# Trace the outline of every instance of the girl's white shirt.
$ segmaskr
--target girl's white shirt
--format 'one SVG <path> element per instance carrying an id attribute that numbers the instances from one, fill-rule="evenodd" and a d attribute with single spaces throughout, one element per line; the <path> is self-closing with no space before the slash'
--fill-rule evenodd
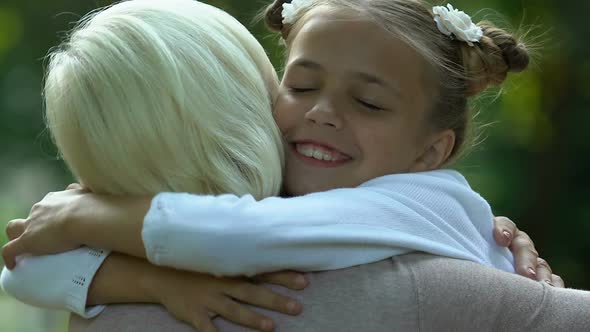
<path id="1" fill-rule="evenodd" d="M 439 170 L 431 172 L 389 175 L 371 180 L 356 188 L 338 189 L 289 198 L 270 197 L 259 201 L 248 195 L 241 197 L 229 194 L 216 196 L 179 193 L 162 193 L 155 197 L 145 218 L 142 233 L 148 259 L 153 264 L 200 272 L 205 272 L 220 276 L 251 275 L 286 269 L 305 271 L 333 270 L 374 262 L 413 251 L 421 251 L 437 255 L 468 260 L 514 273 L 513 258 L 509 250 L 498 246 L 493 239 L 493 216 L 489 204 L 478 194 L 472 190 L 463 176 L 455 171 Z M 108 252 L 104 250 L 90 262 L 83 248 L 72 252 L 40 257 L 22 257 L 14 271 L 3 270 L 1 278 L 2 289 L 23 302 L 38 306 L 70 310 L 84 317 L 92 317 L 98 314 L 104 306 L 85 308 L 87 292 L 92 279 Z M 84 278 L 84 285 L 71 285 L 77 279 Z"/>

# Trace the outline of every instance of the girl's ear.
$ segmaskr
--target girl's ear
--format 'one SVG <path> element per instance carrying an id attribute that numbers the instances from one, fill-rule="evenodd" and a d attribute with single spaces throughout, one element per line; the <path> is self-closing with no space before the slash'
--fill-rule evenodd
<path id="1" fill-rule="evenodd" d="M 448 159 L 452 151 L 455 144 L 455 134 L 453 130 L 448 129 L 431 137 L 424 149 L 421 155 L 418 156 L 411 170 L 413 172 L 420 172 L 433 170 L 441 168 Z"/>

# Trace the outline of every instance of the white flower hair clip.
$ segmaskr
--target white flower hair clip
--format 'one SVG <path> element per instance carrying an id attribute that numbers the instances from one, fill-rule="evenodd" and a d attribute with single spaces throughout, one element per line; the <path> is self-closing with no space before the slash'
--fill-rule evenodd
<path id="1" fill-rule="evenodd" d="M 447 4 L 447 7 L 441 6 L 437 6 L 433 7 L 434 19 L 440 32 L 454 39 L 466 42 L 470 46 L 474 46 L 473 42 L 479 42 L 483 36 L 483 30 L 472 21 L 471 17 L 462 11 L 454 8 L 451 4 Z"/>
<path id="2" fill-rule="evenodd" d="M 285 3 L 281 6 L 283 7 L 282 14 L 283 19 L 282 24 L 292 24 L 295 22 L 298 15 L 302 10 L 312 7 L 314 3 L 314 0 L 292 0 L 291 3 Z"/>

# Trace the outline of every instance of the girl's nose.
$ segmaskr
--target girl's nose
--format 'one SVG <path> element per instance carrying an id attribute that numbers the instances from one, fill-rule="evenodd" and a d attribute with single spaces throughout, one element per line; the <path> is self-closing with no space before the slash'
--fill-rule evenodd
<path id="1" fill-rule="evenodd" d="M 341 129 L 342 127 L 343 121 L 340 115 L 336 111 L 334 106 L 331 103 L 324 102 L 316 104 L 312 109 L 305 113 L 305 119 L 310 122 L 317 125 L 326 126 L 332 127 L 336 129 Z"/>

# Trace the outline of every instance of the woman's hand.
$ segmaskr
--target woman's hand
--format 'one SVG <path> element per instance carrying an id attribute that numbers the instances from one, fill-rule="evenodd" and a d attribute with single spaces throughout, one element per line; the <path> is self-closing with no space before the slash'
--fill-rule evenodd
<path id="1" fill-rule="evenodd" d="M 60 192 L 47 194 L 42 200 L 33 206 L 27 219 L 16 219 L 9 222 L 6 227 L 6 233 L 10 241 L 2 248 L 2 254 L 5 264 L 8 269 L 14 268 L 16 256 L 27 253 L 36 255 L 51 254 L 67 251 L 79 247 L 81 243 L 76 242 L 73 238 L 68 236 L 68 231 L 66 226 L 69 213 L 69 209 L 74 201 L 78 198 L 81 192 L 79 185 L 70 185 L 67 190 Z"/>
<path id="2" fill-rule="evenodd" d="M 157 301 L 166 307 L 169 312 L 179 320 L 189 323 L 201 332 L 218 331 L 210 320 L 218 315 L 237 324 L 261 331 L 274 331 L 274 324 L 271 319 L 252 310 L 243 304 L 248 304 L 291 315 L 298 315 L 302 310 L 301 304 L 282 295 L 276 293 L 245 278 L 219 278 L 208 275 L 177 270 L 160 268 L 156 272 L 146 279 L 147 289 Z M 299 290 L 307 287 L 307 282 L 302 274 L 294 272 L 278 272 L 259 276 L 257 280 L 281 285 L 292 289 Z"/>
<path id="3" fill-rule="evenodd" d="M 544 259 L 540 258 L 532 240 L 525 232 L 519 230 L 514 223 L 508 217 L 496 217 L 494 220 L 494 237 L 497 243 L 502 246 L 508 247 L 513 254 L 515 259 L 515 268 L 517 273 L 528 278 L 539 281 L 543 281 L 555 287 L 564 288 L 564 283 L 561 277 L 552 273 L 551 267 Z"/>

